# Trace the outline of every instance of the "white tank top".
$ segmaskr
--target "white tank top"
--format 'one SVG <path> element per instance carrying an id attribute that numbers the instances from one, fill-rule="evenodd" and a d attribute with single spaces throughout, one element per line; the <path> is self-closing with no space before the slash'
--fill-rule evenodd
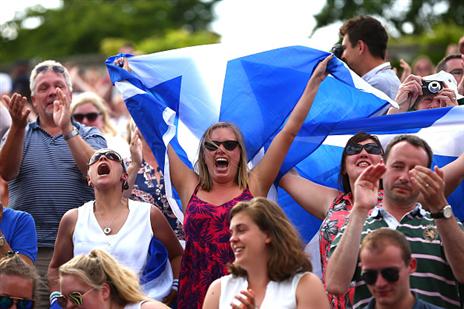
<path id="1" fill-rule="evenodd" d="M 111 235 L 105 235 L 102 229 L 98 223 L 94 214 L 93 207 L 94 201 L 90 201 L 78 208 L 78 217 L 73 235 L 74 256 L 81 254 L 87 254 L 93 249 L 98 248 L 103 249 L 110 253 L 117 261 L 133 270 L 138 276 L 141 274 L 147 258 L 148 249 L 153 233 L 150 220 L 150 211 L 151 205 L 147 203 L 130 200 L 128 200 L 129 212 L 127 219 L 117 234 Z"/>
<path id="2" fill-rule="evenodd" d="M 296 291 L 300 278 L 307 273 L 299 273 L 287 280 L 280 282 L 270 281 L 267 286 L 264 298 L 260 307 L 262 309 L 272 309 L 276 308 L 287 309 L 292 309 L 296 308 Z M 234 277 L 231 275 L 221 277 L 221 288 L 219 308 L 222 309 L 230 309 L 232 302 L 237 303 L 235 296 L 239 294 L 241 290 L 246 290 L 248 287 L 248 283 L 246 277 Z"/>

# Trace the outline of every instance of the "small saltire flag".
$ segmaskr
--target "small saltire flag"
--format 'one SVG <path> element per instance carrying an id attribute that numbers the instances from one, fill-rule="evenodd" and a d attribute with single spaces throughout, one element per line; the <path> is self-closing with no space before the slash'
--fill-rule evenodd
<path id="1" fill-rule="evenodd" d="M 175 199 L 175 193 L 169 181 L 169 169 L 165 145 L 170 143 L 183 161 L 190 167 L 194 166 L 198 152 L 199 140 L 204 131 L 212 124 L 218 121 L 231 121 L 240 128 L 244 136 L 249 160 L 259 156 L 260 152 L 281 127 L 302 93 L 316 65 L 329 54 L 303 45 L 270 48 L 242 47 L 238 48 L 220 44 L 214 44 L 187 48 L 139 56 L 119 55 L 109 58 L 106 63 L 112 81 L 121 92 L 128 108 L 137 125 L 154 153 L 159 165 L 163 168 L 166 181 L 166 190 L 171 206 L 179 219 L 183 221 L 183 215 Z M 314 147 L 304 152 L 309 153 L 325 140 L 326 134 L 312 135 L 313 132 L 330 132 L 340 121 L 373 115 L 391 101 L 386 95 L 370 86 L 348 69 L 341 60 L 334 58 L 327 67 L 330 74 L 321 85 L 303 130 L 303 139 L 311 142 Z M 131 70 L 127 71 L 114 64 L 116 58 L 126 56 Z M 293 149 L 297 156 L 288 162 L 301 161 L 301 153 Z M 285 169 L 292 167 L 287 164 Z"/>

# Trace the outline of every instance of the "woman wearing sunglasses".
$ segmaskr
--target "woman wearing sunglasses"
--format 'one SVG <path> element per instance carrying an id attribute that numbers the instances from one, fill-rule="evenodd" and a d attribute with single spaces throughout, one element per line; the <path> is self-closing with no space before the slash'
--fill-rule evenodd
<path id="1" fill-rule="evenodd" d="M 266 196 L 292 143 L 309 111 L 320 84 L 327 75 L 326 66 L 333 56 L 329 56 L 318 64 L 299 101 L 295 106 L 282 130 L 277 134 L 263 158 L 250 172 L 247 167 L 246 149 L 239 129 L 230 123 L 217 123 L 208 128 L 201 138 L 198 158 L 195 172 L 186 166 L 177 155 L 171 146 L 168 147 L 171 180 L 180 198 L 185 215 L 184 226 L 186 241 L 185 253 L 182 261 L 179 292 L 179 308 L 201 308 L 208 286 L 216 279 L 227 273 L 226 265 L 233 261 L 233 253 L 228 242 L 230 235 L 228 218 L 230 209 L 239 201 L 249 200 L 255 196 Z"/>
<path id="2" fill-rule="evenodd" d="M 229 267 L 231 274 L 220 278 L 213 282 L 208 290 L 203 309 L 234 308 L 294 308 L 317 309 L 330 308 L 320 279 L 310 272 L 312 267 L 308 257 L 303 250 L 303 245 L 297 232 L 279 206 L 272 201 L 259 197 L 246 202 L 240 202 L 232 208 L 230 215 L 230 227 L 231 233 L 230 244 L 235 256 L 235 261 Z"/>
<path id="3" fill-rule="evenodd" d="M 107 103 L 99 96 L 92 92 L 84 92 L 74 97 L 71 106 L 71 111 L 73 120 L 85 125 L 98 128 L 103 134 L 107 142 L 108 148 L 116 150 L 124 158 L 130 157 L 129 146 L 125 139 L 119 136 L 117 131 L 114 127 L 110 118 L 108 110 L 106 106 Z"/>
<path id="4" fill-rule="evenodd" d="M 53 256 L 49 268 L 48 277 L 50 289 L 55 292 L 58 287 L 58 267 L 77 255 L 86 254 L 95 248 L 103 248 L 115 257 L 119 262 L 133 270 L 137 275 L 142 276 L 146 269 L 149 249 L 153 238 L 161 245 L 160 252 L 165 257 L 160 262 L 165 266 L 155 275 L 143 287 L 148 296 L 160 300 L 173 301 L 177 293 L 177 279 L 179 274 L 181 257 L 183 251 L 175 235 L 166 219 L 159 209 L 148 203 L 140 202 L 124 198 L 123 190 L 127 189 L 127 174 L 123 160 L 117 152 L 109 149 L 102 149 L 95 152 L 89 161 L 88 183 L 95 190 L 95 200 L 87 202 L 79 208 L 68 211 L 63 217 L 60 223 Z M 57 295 L 52 292 L 51 298 Z"/>
<path id="5" fill-rule="evenodd" d="M 341 167 L 339 177 L 340 184 L 343 188 L 343 193 L 333 188 L 322 186 L 302 177 L 295 172 L 292 171 L 283 176 L 279 184 L 306 210 L 313 215 L 323 220 L 319 232 L 321 263 L 324 281 L 324 278 L 331 244 L 338 232 L 344 224 L 352 208 L 353 202 L 352 188 L 354 183 L 363 170 L 369 166 L 377 164 L 382 160 L 383 154 L 383 149 L 381 144 L 377 137 L 366 133 L 360 132 L 349 139 L 343 151 L 341 161 Z M 329 300 L 333 308 L 343 308 L 350 303 L 348 298 L 349 293 L 342 296 L 337 296 L 329 294 Z M 381 201 L 383 195 L 383 191 L 379 191 L 379 201 Z"/>
<path id="6" fill-rule="evenodd" d="M 145 296 L 141 290 L 137 277 L 131 270 L 121 265 L 110 255 L 103 250 L 95 249 L 88 254 L 76 256 L 59 268 L 59 283 L 60 289 L 59 296 L 55 299 L 63 309 L 68 308 L 74 308 L 97 309 L 103 308 L 124 309 L 163 309 L 168 307 L 161 303 L 150 299 Z"/>
<path id="7" fill-rule="evenodd" d="M 34 267 L 25 263 L 18 254 L 12 254 L 0 259 L 0 309 L 8 309 L 12 308 L 23 309 L 31 309 L 35 308 L 37 293 L 37 289 L 39 282 L 39 277 Z"/>

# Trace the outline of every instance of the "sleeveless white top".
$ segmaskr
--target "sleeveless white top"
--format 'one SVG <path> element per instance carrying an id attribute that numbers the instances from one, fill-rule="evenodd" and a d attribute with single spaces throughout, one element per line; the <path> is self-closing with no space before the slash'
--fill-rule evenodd
<path id="1" fill-rule="evenodd" d="M 279 282 L 271 281 L 268 284 L 266 289 L 264 298 L 260 307 L 261 309 L 286 308 L 296 308 L 296 291 L 300 278 L 307 273 L 299 273 L 287 280 Z M 246 277 L 233 277 L 232 275 L 222 276 L 220 280 L 221 284 L 221 288 L 219 308 L 222 309 L 229 309 L 232 303 L 240 303 L 235 299 L 235 295 L 239 295 L 241 290 L 246 290 L 248 287 L 248 283 Z"/>
<path id="2" fill-rule="evenodd" d="M 146 302 L 147 301 L 142 301 L 137 303 L 131 304 L 129 304 L 124 307 L 124 309 L 141 309 L 142 304 Z"/>

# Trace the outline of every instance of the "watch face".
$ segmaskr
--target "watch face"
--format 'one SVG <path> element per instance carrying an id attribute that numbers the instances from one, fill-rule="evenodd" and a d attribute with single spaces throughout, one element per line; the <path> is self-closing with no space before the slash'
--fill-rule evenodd
<path id="1" fill-rule="evenodd" d="M 453 214 L 451 206 L 446 206 L 443 210 L 443 216 L 446 218 L 451 218 Z"/>
<path id="2" fill-rule="evenodd" d="M 3 247 L 5 244 L 5 237 L 3 236 L 1 237 L 0 238 L 0 247 Z"/>

